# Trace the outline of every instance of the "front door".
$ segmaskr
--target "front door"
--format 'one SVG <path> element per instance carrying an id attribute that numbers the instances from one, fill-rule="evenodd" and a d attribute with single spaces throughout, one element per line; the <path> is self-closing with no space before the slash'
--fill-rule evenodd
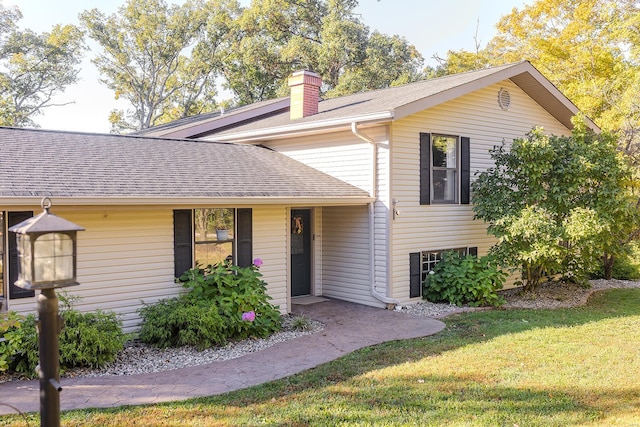
<path id="1" fill-rule="evenodd" d="M 291 255 L 291 297 L 307 295 L 311 295 L 311 237 L 310 210 L 306 209 L 291 210 L 291 218 L 290 239 L 291 245 L 290 249 Z"/>

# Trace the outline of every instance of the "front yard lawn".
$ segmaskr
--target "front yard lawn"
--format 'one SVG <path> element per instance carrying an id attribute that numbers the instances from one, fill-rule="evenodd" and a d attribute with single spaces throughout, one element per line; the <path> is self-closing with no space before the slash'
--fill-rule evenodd
<path id="1" fill-rule="evenodd" d="M 335 361 L 286 379 L 219 396 L 151 406 L 75 411 L 63 413 L 62 424 L 66 426 L 117 426 L 128 425 L 163 426 L 424 426 L 640 426 L 640 288 L 600 292 L 592 296 L 587 307 L 550 310 L 497 310 L 460 314 L 446 319 L 447 328 L 435 336 L 421 339 L 393 342 L 361 350 Z M 19 417 L 0 418 L 0 425 L 25 425 Z M 30 418 L 31 425 L 37 425 L 37 413 Z"/>

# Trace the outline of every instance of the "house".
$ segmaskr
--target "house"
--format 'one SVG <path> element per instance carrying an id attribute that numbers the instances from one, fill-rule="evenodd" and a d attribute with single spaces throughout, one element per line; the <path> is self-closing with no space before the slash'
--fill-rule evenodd
<path id="1" fill-rule="evenodd" d="M 6 228 L 35 211 L 43 195 L 53 199 L 53 212 L 87 229 L 78 236 L 78 279 L 82 285 L 71 290 L 82 298 L 80 309 L 103 308 L 121 313 L 128 329 L 134 329 L 139 321 L 135 311 L 141 305 L 179 292 L 173 278 L 195 263 L 229 256 L 242 266 L 256 256 L 264 261 L 262 270 L 274 303 L 287 313 L 296 297 L 307 295 L 326 296 L 378 307 L 404 305 L 420 300 L 420 282 L 445 250 L 454 249 L 464 253 L 485 254 L 493 243 L 483 223 L 473 220 L 469 189 L 474 174 L 491 166 L 489 148 L 525 135 L 533 126 L 543 126 L 550 134 L 569 134 L 577 108 L 528 62 L 513 64 L 326 100 L 319 99 L 320 77 L 310 72 L 297 72 L 290 78 L 291 96 L 183 119 L 126 136 L 83 134 L 0 128 L 0 210 L 4 219 L 4 276 L 10 279 L 14 257 Z M 3 283 L 10 310 L 32 311 L 34 301 Z M 219 240 L 202 219 L 215 217 L 231 228 L 229 238 Z"/>

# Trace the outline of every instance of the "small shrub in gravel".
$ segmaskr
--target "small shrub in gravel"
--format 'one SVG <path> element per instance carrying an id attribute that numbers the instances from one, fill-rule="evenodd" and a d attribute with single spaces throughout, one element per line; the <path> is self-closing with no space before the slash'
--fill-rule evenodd
<path id="1" fill-rule="evenodd" d="M 120 322 L 115 313 L 100 311 L 81 313 L 73 308 L 71 299 L 63 295 L 60 299 L 62 303 L 60 313 L 64 323 L 59 339 L 61 371 L 78 367 L 87 367 L 96 368 L 104 366 L 115 359 L 119 351 L 123 349 L 126 337 L 122 330 Z M 11 355 L 8 370 L 29 377 L 36 377 L 36 367 L 39 362 L 39 346 L 35 315 L 28 315 L 22 319 L 9 331 L 20 344 L 16 351 Z"/>
<path id="2" fill-rule="evenodd" d="M 507 275 L 491 262 L 489 257 L 483 257 L 479 258 L 469 255 L 463 257 L 455 252 L 445 252 L 441 260 L 427 276 L 423 284 L 423 298 L 431 302 L 446 302 L 460 306 L 464 304 L 472 306 L 501 306 L 505 299 L 496 292 L 503 287 Z"/>
<path id="3" fill-rule="evenodd" d="M 202 349 L 225 343 L 227 338 L 224 321 L 215 305 L 209 301 L 192 299 L 184 296 L 162 300 L 152 305 L 146 305 L 139 310 L 142 318 L 142 323 L 139 337 L 141 341 L 161 348 L 187 346 L 192 346 Z"/>

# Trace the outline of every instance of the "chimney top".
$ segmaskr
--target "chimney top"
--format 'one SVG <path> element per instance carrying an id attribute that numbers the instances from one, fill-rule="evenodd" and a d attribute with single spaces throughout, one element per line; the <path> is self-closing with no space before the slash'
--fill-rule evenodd
<path id="1" fill-rule="evenodd" d="M 322 78 L 317 74 L 307 70 L 294 72 L 288 81 L 291 93 L 290 98 L 290 119 L 293 120 L 313 115 L 318 113 L 318 104 L 320 99 L 319 94 L 319 90 L 322 84 Z"/>

